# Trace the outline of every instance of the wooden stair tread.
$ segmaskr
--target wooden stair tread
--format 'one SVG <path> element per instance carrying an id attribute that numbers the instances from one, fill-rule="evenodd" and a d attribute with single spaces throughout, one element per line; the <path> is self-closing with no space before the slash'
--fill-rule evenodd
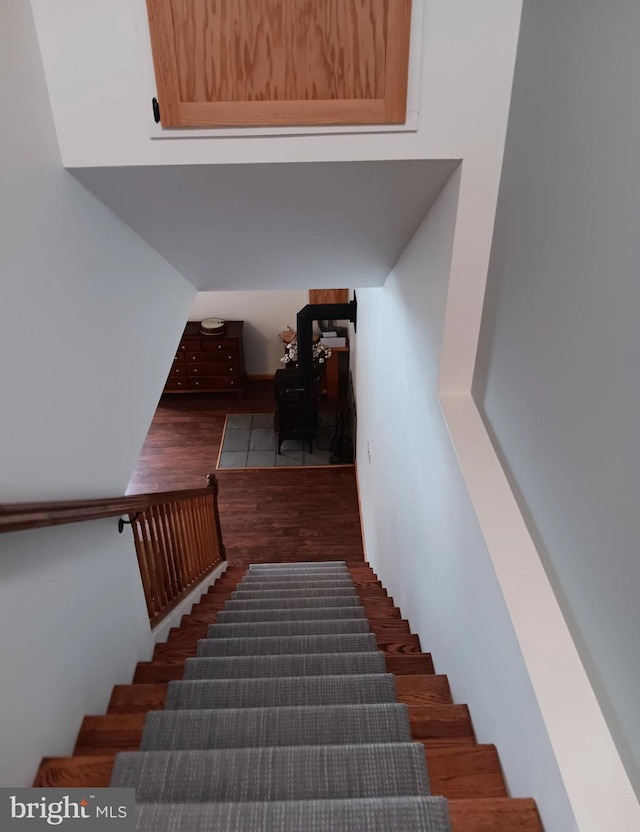
<path id="1" fill-rule="evenodd" d="M 396 676 L 395 681 L 397 698 L 399 702 L 409 705 L 452 704 L 451 693 L 447 676 L 432 674 L 420 674 L 418 675 Z"/>
<path id="2" fill-rule="evenodd" d="M 146 712 L 127 714 L 113 714 L 101 716 L 86 716 L 81 726 L 74 751 L 74 756 L 83 755 L 94 756 L 102 754 L 114 754 L 122 751 L 139 749 L 146 717 Z"/>
<path id="3" fill-rule="evenodd" d="M 453 799 L 449 801 L 449 810 L 453 832 L 544 832 L 534 799 L 495 798 L 495 799 Z"/>
<path id="4" fill-rule="evenodd" d="M 164 708 L 168 685 L 164 683 L 151 683 L 149 684 L 119 685 L 114 687 L 108 709 L 109 714 L 118 713 L 122 714 L 143 713 L 152 710 L 159 710 Z"/>
<path id="5" fill-rule="evenodd" d="M 34 787 L 45 788 L 64 788 L 87 787 L 103 788 L 109 786 L 115 755 L 58 757 L 44 758 L 40 766 L 33 784 Z"/>
<path id="6" fill-rule="evenodd" d="M 433 703 L 429 705 L 409 706 L 409 715 L 412 737 L 416 740 L 432 740 L 436 738 L 447 740 L 455 738 L 465 738 L 475 744 L 475 736 L 468 708 L 466 705 Z"/>
<path id="7" fill-rule="evenodd" d="M 137 750 L 141 740 L 147 711 L 139 711 L 132 713 L 111 713 L 106 715 L 86 716 L 83 721 L 74 752 L 74 756 L 79 754 L 92 756 L 127 750 Z M 425 744 L 427 748 L 449 744 L 476 744 L 467 707 L 463 705 L 447 704 L 434 704 L 427 706 L 409 706 L 409 715 L 412 738 Z"/>
<path id="8" fill-rule="evenodd" d="M 472 798 L 507 797 L 506 786 L 502 772 L 496 747 L 492 745 L 456 746 L 447 747 L 429 747 L 425 749 L 432 794 L 441 794 L 450 799 L 457 798 Z"/>
<path id="9" fill-rule="evenodd" d="M 166 682 L 183 678 L 185 659 L 195 656 L 196 647 L 194 643 L 191 654 L 182 656 L 171 656 L 160 658 L 147 662 L 138 662 L 133 680 L 133 684 L 159 682 Z M 411 655 L 386 655 L 386 671 L 398 675 L 421 675 L 434 673 L 433 663 L 430 654 L 415 654 Z"/>
<path id="10" fill-rule="evenodd" d="M 477 796 L 486 799 L 487 794 L 495 793 L 495 797 L 506 797 L 506 793 L 500 791 L 501 773 L 491 770 L 488 763 L 491 746 L 462 747 L 457 746 L 449 749 L 424 748 L 432 791 L 449 799 L 463 798 L 472 802 Z M 99 755 L 79 755 L 71 757 L 44 758 L 34 781 L 34 786 L 45 787 L 64 787 L 68 788 L 85 786 L 108 787 L 116 751 Z M 475 772 L 469 772 L 466 767 L 469 760 L 479 757 L 481 752 L 486 760 L 485 767 Z"/>
<path id="11" fill-rule="evenodd" d="M 387 671 L 394 673 L 398 700 L 407 704 L 413 740 L 423 744 L 433 793 L 448 797 L 453 832 L 543 832 L 534 799 L 508 799 L 496 747 L 490 745 L 477 745 L 467 705 L 453 704 L 447 677 L 435 674 L 431 655 L 422 652 L 418 636 L 410 632 L 409 626 L 371 568 L 362 561 L 347 565 L 379 648 L 385 652 Z M 152 661 L 138 663 L 133 684 L 114 687 L 107 715 L 85 717 L 80 730 L 73 757 L 44 758 L 33 785 L 40 787 L 105 787 L 109 785 L 114 757 L 119 751 L 136 750 L 140 745 L 147 711 L 163 709 L 169 680 L 182 678 L 185 659 L 196 655 L 197 641 L 203 637 L 247 570 L 242 565 L 227 570 L 183 619 L 179 628 L 173 628 L 166 643 L 156 645 Z"/>
<path id="12" fill-rule="evenodd" d="M 432 657 L 430 653 L 417 653 L 413 654 L 399 655 L 385 654 L 385 662 L 387 671 L 396 675 L 429 675 L 435 673 Z"/>

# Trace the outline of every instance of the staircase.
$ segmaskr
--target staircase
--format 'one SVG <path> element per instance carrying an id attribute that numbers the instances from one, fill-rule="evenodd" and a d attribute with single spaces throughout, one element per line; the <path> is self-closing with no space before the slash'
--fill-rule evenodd
<path id="1" fill-rule="evenodd" d="M 230 568 L 164 643 L 157 645 L 152 662 L 139 663 L 133 685 L 115 687 L 106 717 L 86 716 L 72 757 L 43 759 L 34 786 L 135 786 L 138 800 L 139 830 L 299 830 L 447 832 L 542 832 L 534 800 L 508 799 L 495 746 L 476 744 L 467 707 L 453 704 L 446 676 L 435 675 L 432 663 L 367 564 L 323 563 L 309 564 L 259 564 Z"/>

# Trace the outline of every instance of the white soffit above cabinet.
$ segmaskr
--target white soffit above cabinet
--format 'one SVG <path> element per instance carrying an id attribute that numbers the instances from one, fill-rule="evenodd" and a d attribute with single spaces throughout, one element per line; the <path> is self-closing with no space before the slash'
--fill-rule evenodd
<path id="1" fill-rule="evenodd" d="M 197 290 L 282 289 L 348 285 L 352 287 L 381 286 L 457 164 L 456 160 L 401 160 L 397 161 L 193 166 L 153 166 L 141 168 L 82 168 L 71 172 L 182 274 Z"/>

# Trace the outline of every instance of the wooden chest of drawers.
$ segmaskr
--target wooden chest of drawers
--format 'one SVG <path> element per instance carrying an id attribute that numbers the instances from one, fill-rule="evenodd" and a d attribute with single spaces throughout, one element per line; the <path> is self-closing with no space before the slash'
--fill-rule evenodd
<path id="1" fill-rule="evenodd" d="M 200 322 L 191 322 L 187 324 L 164 389 L 164 393 L 205 392 L 231 392 L 244 393 L 246 388 L 246 378 L 242 339 L 243 321 L 227 321 L 224 335 L 205 335 L 200 332 Z"/>

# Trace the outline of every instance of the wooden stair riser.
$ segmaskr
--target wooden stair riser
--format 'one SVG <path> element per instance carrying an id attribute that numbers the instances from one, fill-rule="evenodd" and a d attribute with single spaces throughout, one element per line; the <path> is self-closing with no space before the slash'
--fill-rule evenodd
<path id="1" fill-rule="evenodd" d="M 140 683 L 165 682 L 182 679 L 185 661 L 191 656 L 164 660 L 138 663 L 133 681 L 134 684 Z M 430 654 L 420 654 L 422 655 L 392 656 L 386 656 L 386 668 L 388 672 L 398 675 L 430 674 L 434 673 L 433 663 Z"/>
<path id="2" fill-rule="evenodd" d="M 543 832 L 534 800 L 508 800 L 495 746 L 476 745 L 468 708 L 463 705 L 453 705 L 447 677 L 435 675 L 431 655 L 422 653 L 418 637 L 414 635 L 368 565 L 354 561 L 349 569 L 379 648 L 385 652 L 387 671 L 395 674 L 398 700 L 408 705 L 413 740 L 423 743 L 433 792 L 448 797 L 453 832 Z M 184 618 L 182 628 L 171 630 L 168 642 L 156 645 L 153 661 L 138 663 L 134 685 L 115 687 L 107 716 L 85 717 L 72 758 L 43 759 L 34 786 L 105 787 L 109 784 L 114 755 L 120 751 L 137 749 L 141 739 L 146 713 L 164 707 L 168 682 L 182 677 L 186 658 L 194 656 L 198 639 L 206 637 L 207 629 L 247 571 L 244 566 L 234 566 L 227 570 Z"/>
<path id="3" fill-rule="evenodd" d="M 194 634 L 184 641 L 178 639 L 156 645 L 153 656 L 153 661 L 162 661 L 170 659 L 184 659 L 194 656 L 198 639 L 206 638 L 208 626 L 203 625 L 199 635 Z M 403 637 L 388 635 L 377 639 L 377 648 L 383 652 L 395 655 L 407 655 L 422 654 L 420 642 L 417 636 L 407 633 Z"/>
<path id="4" fill-rule="evenodd" d="M 411 705 L 453 704 L 447 676 L 433 674 L 397 676 L 395 682 L 398 701 Z M 131 685 L 121 685 L 114 687 L 109 706 L 108 713 L 141 713 L 151 710 L 163 709 L 165 701 L 167 688 L 167 683 L 143 683 Z"/>
<path id="5" fill-rule="evenodd" d="M 454 799 L 461 798 L 472 799 L 478 797 L 505 797 L 506 792 L 494 746 L 455 746 L 451 748 L 425 748 L 426 762 L 433 793 Z M 108 787 L 116 752 L 98 755 L 81 754 L 68 758 L 50 758 L 43 761 L 34 783 L 34 787 Z"/>
<path id="6" fill-rule="evenodd" d="M 360 604 L 363 608 L 367 618 L 378 618 L 382 617 L 395 618 L 402 618 L 399 608 L 394 606 L 392 599 L 365 599 L 364 600 L 358 598 L 354 605 Z M 185 623 L 185 619 L 189 615 L 195 615 L 205 613 L 216 613 L 225 609 L 227 601 L 231 598 L 220 599 L 218 596 L 210 596 L 205 598 L 198 603 L 194 604 L 189 614 L 185 615 L 181 622 L 181 626 Z"/>
<path id="7" fill-rule="evenodd" d="M 465 799 L 455 798 L 450 801 L 449 808 L 452 825 L 452 832 L 543 832 L 534 800 L 498 798 L 488 799 L 483 797 L 478 799 L 469 798 Z M 33 786 L 40 788 L 54 787 L 61 788 L 100 788 L 109 786 L 113 764 L 114 755 L 103 755 L 99 756 L 81 756 L 69 758 L 44 758 Z M 431 777 L 437 779 L 440 774 L 431 767 Z"/>
<path id="8" fill-rule="evenodd" d="M 87 716 L 83 721 L 73 755 L 92 756 L 139 749 L 147 712 L 128 714 L 109 714 L 105 716 Z M 408 706 L 412 739 L 423 742 L 426 747 L 442 745 L 445 740 L 451 743 L 475 744 L 468 710 L 465 705 L 441 704 L 425 706 Z"/>

